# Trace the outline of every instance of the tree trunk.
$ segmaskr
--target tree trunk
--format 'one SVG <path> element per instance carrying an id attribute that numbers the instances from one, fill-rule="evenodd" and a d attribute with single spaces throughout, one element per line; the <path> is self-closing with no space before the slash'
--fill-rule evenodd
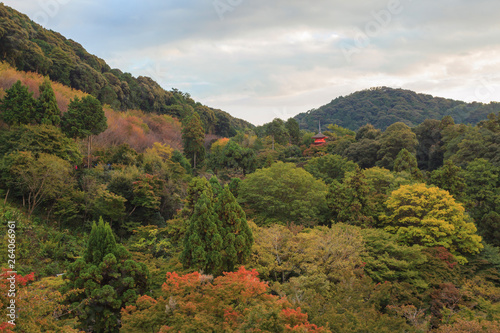
<path id="1" fill-rule="evenodd" d="M 196 169 L 196 151 L 194 154 L 194 169 Z"/>

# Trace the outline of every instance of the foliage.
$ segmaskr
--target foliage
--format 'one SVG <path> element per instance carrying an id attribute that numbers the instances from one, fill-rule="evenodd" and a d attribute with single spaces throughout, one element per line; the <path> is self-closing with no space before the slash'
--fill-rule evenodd
<path id="1" fill-rule="evenodd" d="M 239 198 L 244 205 L 258 214 L 267 219 L 272 219 L 284 222 L 294 222 L 300 224 L 314 224 L 319 221 L 321 213 L 325 206 L 326 185 L 322 181 L 314 179 L 313 176 L 304 170 L 296 167 L 292 164 L 288 163 L 277 162 L 270 167 L 258 170 L 254 173 L 247 176 L 241 183 L 239 194 Z"/>
<path id="2" fill-rule="evenodd" d="M 460 167 L 455 165 L 451 160 L 447 160 L 443 166 L 433 171 L 430 176 L 430 183 L 437 186 L 442 189 L 446 190 L 458 200 L 461 201 L 463 200 L 465 194 L 464 192 L 466 188 L 464 171 Z"/>
<path id="3" fill-rule="evenodd" d="M 323 180 L 327 184 L 331 184 L 334 180 L 341 181 L 344 177 L 347 172 L 351 172 L 355 170 L 356 164 L 353 162 L 334 154 L 330 154 L 320 157 L 315 157 L 309 160 L 305 166 L 305 170 L 312 174 L 315 178 Z"/>
<path id="4" fill-rule="evenodd" d="M 179 275 L 175 272 L 167 274 L 167 280 L 163 287 L 163 296 L 156 300 L 149 297 L 144 297 L 139 300 L 137 306 L 128 306 L 123 310 L 124 332 L 138 332 L 145 328 L 162 332 L 192 331 L 201 332 L 256 332 L 260 331 L 283 332 L 329 332 L 329 330 L 315 325 L 308 322 L 306 314 L 302 313 L 300 308 L 292 309 L 286 300 L 270 294 L 268 285 L 258 279 L 258 274 L 255 270 L 249 271 L 242 267 L 236 272 L 228 273 L 214 279 L 208 275 L 203 275 L 197 272 L 185 275 Z"/>
<path id="5" fill-rule="evenodd" d="M 67 112 L 63 114 L 61 121 L 61 127 L 63 131 L 68 137 L 75 138 L 84 138 L 92 135 L 96 135 L 107 129 L 107 122 L 101 103 L 95 98 L 91 96 L 85 96 L 81 100 L 77 97 L 70 102 Z"/>
<path id="6" fill-rule="evenodd" d="M 408 245 L 417 244 L 428 247 L 443 246 L 456 255 L 460 262 L 465 263 L 466 259 L 462 255 L 468 253 L 477 253 L 482 248 L 481 237 L 476 235 L 476 227 L 469 220 L 462 205 L 456 202 L 448 192 L 435 187 L 428 187 L 424 184 L 404 185 L 400 189 L 393 191 L 386 203 L 389 214 L 381 216 L 382 224 L 386 230 L 397 235 L 398 239 Z"/>
<path id="7" fill-rule="evenodd" d="M 6 91 L 6 95 L 0 105 L 1 119 L 10 126 L 14 125 L 29 124 L 34 122 L 35 118 L 35 108 L 36 102 L 33 97 L 33 93 L 29 92 L 27 87 L 23 85 L 19 79 L 11 88 Z"/>
<path id="8" fill-rule="evenodd" d="M 60 117 L 61 113 L 58 106 L 57 101 L 50 81 L 47 77 L 40 86 L 39 89 L 39 97 L 36 103 L 36 110 L 35 117 L 36 123 L 43 124 L 58 126 L 60 122 Z"/>
<path id="9" fill-rule="evenodd" d="M 418 181 L 423 181 L 423 176 L 417 165 L 417 161 L 416 157 L 407 150 L 403 148 L 398 154 L 394 162 L 394 172 L 406 172 L 410 174 L 412 179 Z"/>
<path id="10" fill-rule="evenodd" d="M 380 148 L 377 154 L 378 157 L 377 166 L 393 169 L 395 160 L 402 149 L 406 149 L 411 154 L 415 154 L 416 149 L 415 148 L 418 143 L 416 136 L 406 124 L 400 122 L 390 125 L 381 136 L 379 141 L 380 143 Z"/>

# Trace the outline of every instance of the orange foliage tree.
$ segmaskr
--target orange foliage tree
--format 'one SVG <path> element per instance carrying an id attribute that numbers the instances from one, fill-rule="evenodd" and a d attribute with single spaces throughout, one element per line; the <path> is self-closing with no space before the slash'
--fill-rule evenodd
<path id="1" fill-rule="evenodd" d="M 301 312 L 300 308 L 292 309 L 286 298 L 282 298 L 270 294 L 267 283 L 260 281 L 256 270 L 250 271 L 241 266 L 238 271 L 227 273 L 214 279 L 209 275 L 203 275 L 197 272 L 180 276 L 176 273 L 167 273 L 167 279 L 162 288 L 163 296 L 156 300 L 148 296 L 140 297 L 134 306 L 128 306 L 122 310 L 122 332 L 176 332 L 180 331 L 217 332 L 331 332 L 326 329 L 309 323 L 307 314 Z"/>

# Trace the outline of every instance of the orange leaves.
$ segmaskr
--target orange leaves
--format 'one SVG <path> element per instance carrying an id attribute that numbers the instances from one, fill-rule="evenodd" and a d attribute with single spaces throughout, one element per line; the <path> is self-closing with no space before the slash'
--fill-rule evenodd
<path id="1" fill-rule="evenodd" d="M 134 110 L 125 112 L 119 112 L 107 109 L 105 112 L 108 122 L 108 129 L 93 139 L 96 146 L 105 147 L 127 143 L 138 152 L 142 152 L 147 148 L 153 147 L 154 142 L 158 142 L 176 149 L 182 148 L 181 133 L 181 124 L 174 118 L 164 115 L 145 114 L 144 112 Z"/>

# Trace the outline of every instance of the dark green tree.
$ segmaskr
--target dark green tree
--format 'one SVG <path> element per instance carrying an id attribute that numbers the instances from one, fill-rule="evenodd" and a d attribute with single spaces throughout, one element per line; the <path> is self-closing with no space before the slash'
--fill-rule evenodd
<path id="1" fill-rule="evenodd" d="M 466 169 L 465 176 L 466 186 L 466 192 L 468 203 L 469 212 L 476 221 L 480 221 L 488 212 L 496 210 L 500 201 L 499 172 L 498 168 L 494 167 L 490 162 L 485 159 L 476 159 L 469 163 Z"/>
<path id="2" fill-rule="evenodd" d="M 222 257 L 223 267 L 223 271 L 228 272 L 234 271 L 237 265 L 243 264 L 250 255 L 253 242 L 253 235 L 247 223 L 246 216 L 243 210 L 237 202 L 230 190 L 228 185 L 226 185 L 219 196 L 216 204 L 215 209 L 220 221 L 221 231 L 220 231 L 223 241 L 223 252 Z"/>
<path id="3" fill-rule="evenodd" d="M 273 151 L 274 149 L 275 142 L 281 144 L 286 144 L 288 141 L 288 133 L 284 123 L 283 120 L 279 119 L 280 118 L 274 118 L 273 121 L 266 125 L 266 134 L 272 137 L 273 141 L 272 142 L 272 147 Z"/>
<path id="4" fill-rule="evenodd" d="M 380 149 L 377 154 L 379 161 L 377 162 L 377 166 L 393 169 L 394 165 L 394 161 L 401 150 L 405 148 L 412 154 L 416 154 L 416 147 L 418 143 L 416 136 L 407 125 L 401 122 L 397 122 L 389 126 L 381 136 L 380 141 Z"/>
<path id="5" fill-rule="evenodd" d="M 33 93 L 29 92 L 28 87 L 23 85 L 19 79 L 11 88 L 6 90 L 6 94 L 1 103 L 0 106 L 1 117 L 4 122 L 10 126 L 15 125 L 34 123 L 35 107 L 36 101 L 33 97 Z"/>
<path id="6" fill-rule="evenodd" d="M 334 180 L 341 181 L 344 177 L 347 172 L 351 172 L 355 170 L 357 166 L 354 162 L 348 160 L 338 155 L 333 154 L 329 154 L 324 156 L 312 158 L 305 166 L 305 170 L 312 174 L 315 178 L 323 180 L 326 184 L 331 184 Z"/>
<path id="7" fill-rule="evenodd" d="M 58 106 L 57 102 L 50 80 L 46 78 L 39 88 L 40 95 L 36 103 L 36 110 L 35 117 L 36 123 L 58 126 L 61 120 L 61 113 Z"/>
<path id="8" fill-rule="evenodd" d="M 195 205 L 193 213 L 189 220 L 186 232 L 184 236 L 184 249 L 181 255 L 180 259 L 184 266 L 200 270 L 208 274 L 220 274 L 222 267 L 222 258 L 221 251 L 223 248 L 223 239 L 220 233 L 220 222 L 213 206 L 213 199 L 203 192 Z"/>
<path id="9" fill-rule="evenodd" d="M 293 118 L 289 118 L 285 123 L 285 127 L 288 133 L 290 143 L 294 145 L 299 145 L 301 137 L 300 136 L 300 130 L 299 123 Z"/>
<path id="10" fill-rule="evenodd" d="M 123 246 L 116 243 L 109 224 L 104 224 L 102 217 L 98 224 L 93 224 L 84 257 L 71 264 L 64 278 L 68 280 L 62 291 L 67 295 L 67 300 L 71 305 L 70 316 L 77 316 L 81 328 L 93 332 L 118 333 L 121 325 L 121 308 L 134 304 L 140 294 L 144 293 L 148 288 L 149 273 L 145 264 L 131 260 L 131 256 Z"/>
<path id="11" fill-rule="evenodd" d="M 82 139 L 86 137 L 90 137 L 92 135 L 96 135 L 107 129 L 107 120 L 101 104 L 95 97 L 88 95 L 90 96 L 83 97 L 81 100 L 77 97 L 71 101 L 68 107 L 68 111 L 63 116 L 61 120 L 61 128 L 66 135 L 71 138 L 78 138 Z"/>
<path id="12" fill-rule="evenodd" d="M 465 194 L 465 189 L 466 187 L 464 170 L 458 166 L 455 165 L 451 160 L 447 160 L 443 166 L 438 169 L 434 170 L 431 174 L 430 179 L 430 183 L 437 186 L 442 189 L 446 190 L 458 200 L 463 201 Z"/>
<path id="13" fill-rule="evenodd" d="M 184 120 L 182 131 L 182 137 L 183 141 L 184 153 L 187 158 L 191 159 L 191 164 L 194 169 L 204 161 L 205 155 L 204 140 L 205 136 L 205 132 L 199 115 L 196 112 Z"/>

